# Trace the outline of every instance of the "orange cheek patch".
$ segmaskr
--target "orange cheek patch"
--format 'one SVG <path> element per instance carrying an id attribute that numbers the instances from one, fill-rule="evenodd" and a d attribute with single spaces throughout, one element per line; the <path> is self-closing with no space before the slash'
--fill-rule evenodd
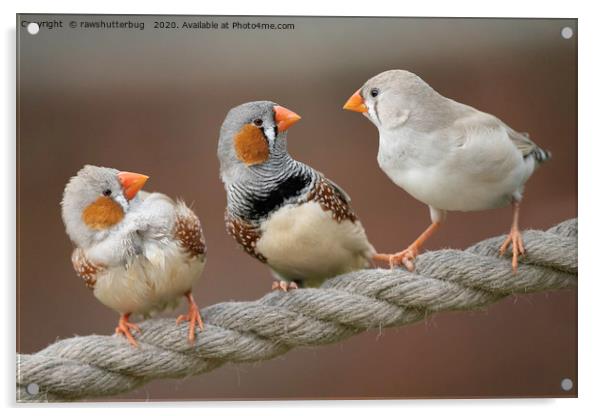
<path id="1" fill-rule="evenodd" d="M 101 196 L 94 202 L 86 207 L 82 214 L 82 218 L 85 224 L 91 228 L 96 229 L 106 229 L 116 224 L 122 220 L 124 216 L 124 213 L 122 207 L 112 199 L 108 197 Z"/>
<path id="2" fill-rule="evenodd" d="M 248 165 L 253 165 L 265 162 L 269 157 L 269 148 L 266 140 L 260 129 L 250 124 L 246 124 L 236 135 L 234 139 L 234 145 L 237 156 L 241 161 Z"/>

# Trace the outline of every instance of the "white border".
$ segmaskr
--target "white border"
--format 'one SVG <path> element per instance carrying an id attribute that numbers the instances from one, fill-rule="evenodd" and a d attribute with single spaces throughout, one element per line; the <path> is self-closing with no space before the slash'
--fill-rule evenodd
<path id="1" fill-rule="evenodd" d="M 314 0 L 247 2 L 240 1 L 220 2 L 160 2 L 156 1 L 132 2 L 105 0 L 101 2 L 59 1 L 50 2 L 38 1 L 23 1 L 13 5 L 2 4 L 1 15 L 5 63 L 1 68 L 5 94 L 0 112 L 5 133 L 0 154 L 2 158 L 1 179 L 0 229 L 2 233 L 0 252 L 0 264 L 4 265 L 2 298 L 4 315 L 2 320 L 3 340 L 0 344 L 3 369 L 0 388 L 3 405 L 14 407 L 15 303 L 15 34 L 15 12 L 27 13 L 204 14 L 306 15 L 439 16 L 546 17 L 578 18 L 579 60 L 579 251 L 581 278 L 579 293 L 579 399 L 438 400 L 428 401 L 346 401 L 330 402 L 318 401 L 296 402 L 189 402 L 109 405 L 112 412 L 130 412 L 141 406 L 148 415 L 164 415 L 168 407 L 176 406 L 179 415 L 211 411 L 211 414 L 222 414 L 233 410 L 250 415 L 280 414 L 284 411 L 289 415 L 332 412 L 335 408 L 344 410 L 346 414 L 364 414 L 373 408 L 381 414 L 418 411 L 422 414 L 471 415 L 507 415 L 515 412 L 547 415 L 590 414 L 601 408 L 599 396 L 602 345 L 600 341 L 600 301 L 602 274 L 596 261 L 600 256 L 600 220 L 602 180 L 599 167 L 602 163 L 602 135 L 597 125 L 602 119 L 600 79 L 602 72 L 600 54 L 602 17 L 591 1 L 587 5 L 566 1 L 548 1 L 535 4 L 524 1 L 507 0 L 493 4 L 482 1 L 438 1 L 400 2 L 394 5 L 389 2 L 372 0 L 354 3 L 348 0 L 327 2 Z M 104 406 L 80 404 L 45 408 L 22 406 L 26 412 L 39 411 L 46 413 L 79 413 L 82 405 L 92 414 L 105 414 Z"/>

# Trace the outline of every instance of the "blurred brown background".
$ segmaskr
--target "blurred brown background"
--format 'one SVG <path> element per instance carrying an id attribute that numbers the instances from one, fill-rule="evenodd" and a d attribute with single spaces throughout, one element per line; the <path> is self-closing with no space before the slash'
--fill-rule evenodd
<path id="1" fill-rule="evenodd" d="M 293 156 L 322 171 L 348 191 L 374 245 L 385 252 L 403 248 L 429 224 L 428 209 L 393 184 L 377 166 L 378 131 L 364 117 L 341 110 L 343 102 L 370 77 L 386 69 L 401 68 L 415 72 L 444 95 L 499 116 L 518 131 L 528 131 L 537 144 L 552 151 L 554 158 L 534 175 L 527 186 L 521 221 L 524 228 L 547 228 L 577 215 L 577 102 L 577 41 L 561 37 L 561 29 L 569 25 L 577 34 L 576 20 L 502 19 L 165 17 L 106 17 L 102 20 L 145 22 L 145 29 L 69 29 L 68 21 L 100 20 L 101 16 L 24 16 L 19 18 L 27 21 L 62 20 L 64 28 L 46 29 L 31 37 L 18 22 L 18 101 L 19 215 L 18 352 L 33 353 L 59 338 L 92 333 L 111 334 L 119 316 L 98 302 L 75 274 L 70 264 L 71 244 L 63 229 L 59 204 L 65 183 L 83 164 L 90 163 L 150 174 L 147 190 L 158 190 L 192 203 L 202 221 L 209 248 L 209 262 L 194 294 L 201 306 L 227 300 L 250 300 L 262 296 L 270 288 L 271 276 L 265 266 L 242 252 L 224 230 L 225 193 L 219 178 L 216 151 L 219 127 L 228 109 L 248 100 L 270 99 L 288 107 L 304 117 L 289 133 L 289 149 Z M 455 397 L 480 396 L 575 396 L 559 389 L 562 377 L 577 378 L 577 293 L 569 291 L 512 297 L 481 312 L 437 314 L 425 322 L 402 328 L 368 332 L 332 346 L 295 350 L 272 361 L 251 365 L 228 365 L 196 378 L 155 381 L 137 391 L 119 396 L 118 400 Z M 493 211 L 451 214 L 442 230 L 428 244 L 429 250 L 445 247 L 464 248 L 482 239 L 507 232 L 511 218 L 510 208 Z M 191 30 L 153 29 L 153 22 L 187 20 L 295 23 L 294 31 Z"/>

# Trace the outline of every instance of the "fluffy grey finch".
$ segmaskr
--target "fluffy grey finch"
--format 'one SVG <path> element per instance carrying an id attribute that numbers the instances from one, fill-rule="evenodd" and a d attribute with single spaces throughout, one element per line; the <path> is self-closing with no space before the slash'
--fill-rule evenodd
<path id="1" fill-rule="evenodd" d="M 121 172 L 115 169 L 86 165 L 66 185 L 62 202 L 62 215 L 67 233 L 75 246 L 72 256 L 73 268 L 101 303 L 122 314 L 115 332 L 125 336 L 132 345 L 138 345 L 130 330 L 140 330 L 137 325 L 129 321 L 130 314 L 146 315 L 177 304 L 178 299 L 183 296 L 187 298 L 189 306 L 188 314 L 179 316 L 176 322 L 189 321 L 188 339 L 193 342 L 197 324 L 202 330 L 202 322 L 200 314 L 191 292 L 193 285 L 201 275 L 204 267 L 206 250 L 200 222 L 196 215 L 181 201 L 176 202 L 161 193 L 148 193 L 140 190 L 148 179 L 145 175 L 128 172 Z"/>
<path id="2" fill-rule="evenodd" d="M 226 228 L 247 253 L 269 266 L 277 280 L 271 288 L 284 291 L 301 285 L 316 286 L 329 277 L 370 266 L 375 250 L 369 242 L 363 227 L 351 207 L 349 197 L 342 189 L 314 169 L 292 158 L 287 150 L 287 129 L 300 119 L 299 115 L 270 101 L 259 101 L 242 104 L 230 110 L 221 127 L 218 149 L 221 177 L 227 193 Z"/>
<path id="3" fill-rule="evenodd" d="M 414 269 L 413 261 L 426 240 L 433 234 L 444 220 L 448 211 L 475 211 L 513 205 L 513 218 L 509 234 L 499 250 L 502 255 L 512 243 L 512 268 L 515 273 L 518 267 L 518 259 L 525 251 L 518 224 L 519 208 L 525 183 L 541 163 L 550 158 L 550 153 L 540 148 L 524 133 L 519 133 L 494 116 L 440 95 L 417 75 L 403 70 L 389 70 L 370 79 L 344 104 L 344 109 L 362 113 L 377 127 L 379 134 L 378 164 L 391 180 L 415 198 L 429 206 L 432 224 L 405 250 L 392 255 L 380 254 L 376 258 L 389 261 L 392 267 L 403 264 L 410 270 Z"/>

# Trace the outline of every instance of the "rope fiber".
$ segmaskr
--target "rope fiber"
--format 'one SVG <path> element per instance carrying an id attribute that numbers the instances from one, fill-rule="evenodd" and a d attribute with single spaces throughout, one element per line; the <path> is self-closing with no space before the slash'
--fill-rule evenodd
<path id="1" fill-rule="evenodd" d="M 226 363 L 247 363 L 271 359 L 295 347 L 314 346 L 334 343 L 366 330 L 411 324 L 437 312 L 480 309 L 509 295 L 569 288 L 577 286 L 577 219 L 570 219 L 546 231 L 528 230 L 522 233 L 527 253 L 521 260 L 517 274 L 513 274 L 508 257 L 499 257 L 498 250 L 504 236 L 487 239 L 463 251 L 449 249 L 426 252 L 416 258 L 416 273 L 410 273 L 403 269 L 369 269 L 338 276 L 327 281 L 319 288 L 269 293 L 257 301 L 220 303 L 202 309 L 205 331 L 198 332 L 194 345 L 187 341 L 187 325 L 176 325 L 174 319 L 150 319 L 140 323 L 142 334 L 136 335 L 140 348 L 133 348 L 123 337 L 100 335 L 78 336 L 58 341 L 35 354 L 17 354 L 17 402 L 70 401 L 103 396 L 112 396 L 137 388 L 153 379 L 186 377 L 210 371 Z"/>

